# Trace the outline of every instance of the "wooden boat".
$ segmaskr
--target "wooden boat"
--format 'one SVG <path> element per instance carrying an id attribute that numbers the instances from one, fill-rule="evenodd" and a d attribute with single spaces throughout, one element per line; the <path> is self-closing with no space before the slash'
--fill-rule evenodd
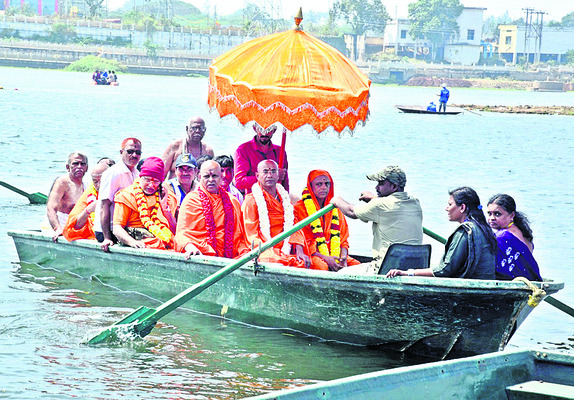
<path id="1" fill-rule="evenodd" d="M 493 353 L 456 360 L 436 362 L 416 366 L 404 367 L 360 375 L 267 394 L 248 398 L 252 400 L 277 399 L 285 400 L 322 399 L 338 400 L 357 399 L 367 400 L 392 399 L 426 400 L 431 399 L 487 399 L 491 400 L 574 399 L 574 355 L 530 350 L 516 350 Z"/>
<path id="2" fill-rule="evenodd" d="M 503 349 L 516 327 L 532 309 L 527 303 L 531 291 L 525 284 L 518 282 L 413 277 L 353 276 L 250 262 L 202 293 L 189 303 L 190 307 L 219 317 L 223 305 L 228 307 L 227 318 L 260 326 L 290 329 L 325 339 L 360 345 L 385 346 L 441 359 L 486 353 Z M 87 279 L 95 275 L 104 283 L 120 289 L 139 292 L 163 301 L 181 292 L 229 263 L 228 259 L 198 256 L 186 261 L 182 255 L 170 252 L 114 246 L 111 253 L 104 253 L 95 241 L 82 240 L 70 243 L 62 239 L 54 244 L 50 236 L 34 231 L 10 231 L 21 261 L 72 273 Z M 562 282 L 537 283 L 550 295 L 563 288 Z"/>
<path id="3" fill-rule="evenodd" d="M 396 108 L 405 113 L 429 114 L 448 115 L 456 115 L 462 113 L 463 110 L 459 109 L 456 109 L 444 112 L 427 111 L 426 107 L 422 106 L 412 105 L 404 106 L 406 105 L 395 105 Z"/>

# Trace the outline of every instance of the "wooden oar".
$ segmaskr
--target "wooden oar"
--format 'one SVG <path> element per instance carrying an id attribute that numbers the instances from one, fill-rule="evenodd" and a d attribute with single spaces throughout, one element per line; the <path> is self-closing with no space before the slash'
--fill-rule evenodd
<path id="1" fill-rule="evenodd" d="M 38 192 L 30 194 L 7 183 L 2 181 L 0 181 L 0 185 L 5 187 L 23 196 L 28 198 L 31 204 L 46 204 L 47 202 L 48 197 L 47 196 L 43 194 Z"/>
<path id="2" fill-rule="evenodd" d="M 548 303 L 562 311 L 571 316 L 574 317 L 574 308 L 573 308 L 549 295 L 548 295 L 543 299 Z M 429 236 L 443 244 L 444 244 L 448 241 L 445 238 L 423 227 L 423 232 Z"/>
<path id="3" fill-rule="evenodd" d="M 256 257 L 262 252 L 272 247 L 278 243 L 284 240 L 313 221 L 332 210 L 334 206 L 330 204 L 296 224 L 291 229 L 280 234 L 231 263 L 183 292 L 164 303 L 156 309 L 150 308 L 143 306 L 116 323 L 105 329 L 85 343 L 90 344 L 97 344 L 107 342 L 112 342 L 121 337 L 131 337 L 135 336 L 144 337 L 149 334 L 160 318 L 174 310 L 202 292 L 209 287 Z"/>

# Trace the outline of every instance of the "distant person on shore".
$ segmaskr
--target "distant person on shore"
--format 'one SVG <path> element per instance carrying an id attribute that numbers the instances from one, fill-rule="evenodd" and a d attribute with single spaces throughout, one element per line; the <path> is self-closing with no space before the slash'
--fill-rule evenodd
<path id="1" fill-rule="evenodd" d="M 448 89 L 447 90 L 446 85 L 443 84 L 442 88 L 440 92 L 437 96 L 439 96 L 439 112 L 446 112 L 446 105 L 449 99 L 450 93 Z"/>
<path id="2" fill-rule="evenodd" d="M 172 179 L 175 175 L 175 162 L 178 156 L 185 153 L 191 154 L 196 160 L 203 155 L 208 155 L 214 158 L 214 153 L 213 149 L 202 141 L 205 135 L 206 130 L 205 121 L 199 117 L 192 117 L 186 127 L 186 136 L 183 138 L 177 139 L 170 143 L 162 155 L 162 159 L 164 162 L 166 171 L 165 172 L 167 179 Z"/>
<path id="3" fill-rule="evenodd" d="M 83 178 L 88 169 L 88 159 L 84 154 L 77 152 L 73 152 L 68 157 L 66 168 L 68 173 L 56 179 L 53 184 L 48 197 L 46 215 L 53 234 L 52 238 L 55 242 L 62 233 L 67 221 L 69 214 L 72 210 L 84 191 Z"/>
<path id="4" fill-rule="evenodd" d="M 234 161 L 232 157 L 228 155 L 221 155 L 214 158 L 214 162 L 215 160 L 221 167 L 221 172 L 222 174 L 221 185 L 228 193 L 236 197 L 240 204 L 242 204 L 244 199 L 243 195 L 235 186 L 232 182 L 235 174 L 234 165 Z"/>
<path id="5" fill-rule="evenodd" d="M 377 274 L 390 245 L 396 243 L 415 245 L 422 244 L 423 231 L 422 226 L 422 210 L 418 199 L 410 195 L 404 190 L 406 183 L 406 175 L 400 167 L 391 165 L 375 173 L 367 175 L 368 179 L 377 182 L 376 188 L 377 196 L 367 190 L 360 194 L 359 200 L 365 202 L 365 204 L 354 205 L 347 202 L 337 195 L 330 201 L 346 216 L 353 219 L 359 219 L 364 222 L 372 222 L 373 238 L 372 244 L 373 262 L 345 268 L 340 272 L 347 274 L 354 274 L 373 275 Z"/>
<path id="6" fill-rule="evenodd" d="M 84 191 L 76 204 L 70 213 L 62 234 L 68 241 L 72 241 L 80 239 L 95 239 L 93 224 L 95 216 L 95 211 L 99 190 L 102 173 L 110 167 L 105 163 L 98 163 L 91 172 L 92 182 Z"/>
<path id="7" fill-rule="evenodd" d="M 446 208 L 449 220 L 460 224 L 449 238 L 445 246 L 445 252 L 441 261 L 438 265 L 429 268 L 419 269 L 409 269 L 405 271 L 397 269 L 391 269 L 385 277 L 406 276 L 417 276 L 495 280 L 495 274 L 496 254 L 498 247 L 496 238 L 485 218 L 477 193 L 471 187 L 461 187 L 449 192 L 450 197 Z"/>
<path id="8" fill-rule="evenodd" d="M 434 103 L 435 102 L 431 102 L 427 108 L 427 111 L 434 112 L 436 112 L 437 111 L 436 106 Z"/>
<path id="9" fill-rule="evenodd" d="M 139 172 L 136 167 L 141 157 L 141 142 L 135 138 L 131 137 L 123 140 L 121 144 L 120 154 L 122 162 L 116 164 L 104 172 L 101 179 L 99 196 L 96 208 L 96 214 L 94 224 L 94 229 L 96 238 L 101 244 L 102 251 L 109 251 L 109 246 L 118 242 L 112 232 L 112 224 L 114 209 L 114 196 L 120 190 L 132 184 L 139 175 Z"/>
<path id="10" fill-rule="evenodd" d="M 487 219 L 490 226 L 495 232 L 498 243 L 498 250 L 496 258 L 496 275 L 497 279 L 506 280 L 510 280 L 521 276 L 533 281 L 542 281 L 538 265 L 532 254 L 533 248 L 533 235 L 527 218 L 523 213 L 516 211 L 516 204 L 514 200 L 511 196 L 504 194 L 498 194 L 490 198 L 487 208 Z"/>
<path id="11" fill-rule="evenodd" d="M 250 193 L 253 185 L 258 182 L 256 175 L 259 163 L 264 160 L 272 160 L 278 163 L 280 158 L 281 146 L 273 144 L 271 140 L 278 127 L 273 125 L 264 130 L 259 124 L 254 124 L 253 128 L 256 134 L 253 139 L 240 145 L 237 149 L 234 156 L 235 162 L 235 186 L 246 194 Z M 278 170 L 279 178 L 279 182 L 288 193 L 289 185 L 287 156 L 285 153 L 283 167 Z"/>

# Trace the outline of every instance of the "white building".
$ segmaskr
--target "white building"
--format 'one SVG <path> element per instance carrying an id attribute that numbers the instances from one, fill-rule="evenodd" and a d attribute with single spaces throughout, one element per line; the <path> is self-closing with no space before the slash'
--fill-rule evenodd
<path id="1" fill-rule="evenodd" d="M 565 28 L 543 27 L 539 38 L 530 36 L 526 45 L 526 29 L 524 25 L 519 26 L 515 25 L 500 25 L 499 28 L 500 33 L 498 47 L 499 56 L 508 62 L 515 64 L 519 61 L 519 57 L 526 57 L 528 54 L 528 62 L 533 62 L 554 60 L 558 62 L 562 62 L 566 53 L 570 50 L 574 50 L 574 29 L 570 28 Z"/>
<path id="2" fill-rule="evenodd" d="M 487 8 L 469 7 L 464 7 L 463 11 L 457 19 L 460 36 L 456 38 L 452 38 L 447 44 L 444 49 L 444 60 L 455 64 L 470 65 L 478 63 L 482 50 L 481 42 L 483 19 L 483 13 Z M 395 47 L 395 53 L 399 55 L 408 55 L 412 57 L 418 58 L 429 53 L 430 46 L 430 42 L 423 39 L 417 40 L 410 36 L 408 32 L 410 28 L 410 21 L 407 19 L 399 19 L 388 22 L 385 30 L 384 39 L 386 48 Z"/>

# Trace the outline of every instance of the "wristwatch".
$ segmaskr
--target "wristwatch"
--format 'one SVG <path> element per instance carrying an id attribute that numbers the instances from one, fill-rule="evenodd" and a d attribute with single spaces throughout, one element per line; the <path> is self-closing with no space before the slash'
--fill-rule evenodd
<path id="1" fill-rule="evenodd" d="M 414 276 L 415 274 L 415 270 L 413 269 L 409 269 L 406 271 L 408 276 Z"/>

